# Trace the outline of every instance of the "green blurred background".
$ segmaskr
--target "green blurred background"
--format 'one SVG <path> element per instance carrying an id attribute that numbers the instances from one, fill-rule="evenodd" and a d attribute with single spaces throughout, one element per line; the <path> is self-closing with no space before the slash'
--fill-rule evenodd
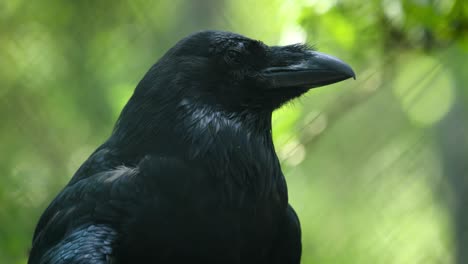
<path id="1" fill-rule="evenodd" d="M 34 227 L 42 211 L 87 157 L 110 133 L 120 110 L 147 69 L 172 45 L 187 34 L 204 29 L 218 29 L 232 31 L 272 44 L 288 44 L 306 42 L 349 63 L 354 67 L 358 79 L 311 91 L 300 100 L 290 104 L 275 113 L 273 133 L 278 152 L 289 185 L 290 201 L 299 214 L 303 229 L 303 263 L 468 263 L 468 0 L 370 0 L 366 1 L 314 0 L 281 1 L 277 0 L 242 1 L 237 0 L 161 1 L 136 0 L 132 1 L 44 1 L 2 0 L 0 4 L 0 195 L 0 263 L 25 263 Z"/>

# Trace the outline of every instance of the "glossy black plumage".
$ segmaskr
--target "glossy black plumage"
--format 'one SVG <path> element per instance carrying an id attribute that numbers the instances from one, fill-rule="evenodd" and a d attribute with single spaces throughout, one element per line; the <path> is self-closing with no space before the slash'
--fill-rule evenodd
<path id="1" fill-rule="evenodd" d="M 138 85 L 132 97 L 123 110 L 110 138 L 94 152 L 79 169 L 68 184 L 44 212 L 35 231 L 29 264 L 44 263 L 282 263 L 299 263 L 301 250 L 299 221 L 292 207 L 288 205 L 287 188 L 273 145 L 271 131 L 271 112 L 284 103 L 306 92 L 309 88 L 339 81 L 354 76 L 348 65 L 333 62 L 329 65 L 312 63 L 317 54 L 304 46 L 269 47 L 260 42 L 232 33 L 213 31 L 205 31 L 189 36 L 178 43 L 153 66 Z M 301 73 L 290 79 L 289 73 Z"/>

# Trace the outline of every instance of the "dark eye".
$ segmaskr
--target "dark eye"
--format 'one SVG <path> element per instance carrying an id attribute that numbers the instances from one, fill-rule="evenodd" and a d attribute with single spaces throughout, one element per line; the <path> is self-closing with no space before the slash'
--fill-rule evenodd
<path id="1" fill-rule="evenodd" d="M 235 50 L 228 50 L 227 53 L 227 59 L 231 62 L 236 63 L 240 63 L 240 52 L 239 52 Z"/>

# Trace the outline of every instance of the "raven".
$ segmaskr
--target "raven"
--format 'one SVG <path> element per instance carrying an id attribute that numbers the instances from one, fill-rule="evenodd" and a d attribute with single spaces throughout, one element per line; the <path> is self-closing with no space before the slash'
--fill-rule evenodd
<path id="1" fill-rule="evenodd" d="M 301 233 L 298 217 L 288 202 L 287 186 L 272 142 L 271 113 L 286 102 L 303 94 L 311 88 L 332 84 L 356 76 L 350 66 L 335 58 L 316 51 L 304 45 L 270 46 L 237 34 L 218 31 L 202 31 L 182 39 L 154 64 L 140 82 L 122 112 L 109 139 L 93 152 L 42 215 L 35 230 L 28 264 L 100 263 L 299 263 L 301 255 Z"/>

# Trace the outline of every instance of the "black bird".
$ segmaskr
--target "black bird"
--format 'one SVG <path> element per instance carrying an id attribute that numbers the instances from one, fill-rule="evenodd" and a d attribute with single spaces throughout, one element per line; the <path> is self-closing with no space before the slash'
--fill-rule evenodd
<path id="1" fill-rule="evenodd" d="M 272 112 L 286 102 L 306 92 L 311 88 L 338 82 L 356 76 L 348 65 L 333 57 L 315 51 L 304 45 L 270 46 L 234 33 L 214 31 L 204 31 L 186 37 L 169 50 L 148 72 L 140 82 L 123 110 L 109 139 L 92 154 L 44 212 L 35 231 L 28 264 L 94 263 L 299 263 L 301 255 L 301 232 L 297 215 L 289 204 L 286 183 L 272 142 L 271 119 Z"/>

